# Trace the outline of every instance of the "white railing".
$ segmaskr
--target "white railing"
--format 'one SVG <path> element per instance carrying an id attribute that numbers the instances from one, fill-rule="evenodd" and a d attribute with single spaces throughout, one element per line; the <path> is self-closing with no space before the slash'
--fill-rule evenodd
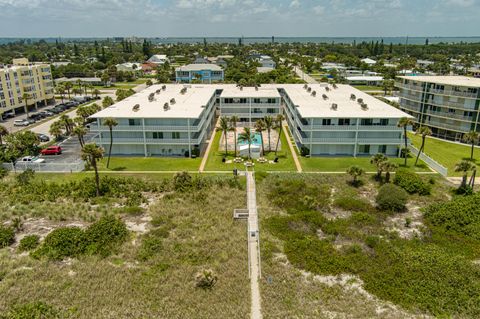
<path id="1" fill-rule="evenodd" d="M 78 161 L 70 163 L 68 162 L 62 163 L 28 163 L 18 162 L 15 166 L 11 163 L 2 163 L 1 166 L 7 170 L 20 172 L 29 169 L 29 168 L 37 172 L 82 172 L 85 168 L 85 163 L 82 161 Z"/>
<path id="2" fill-rule="evenodd" d="M 431 168 L 435 171 L 442 175 L 446 177 L 448 174 L 448 169 L 437 162 L 422 152 L 419 158 L 423 161 Z M 415 157 L 418 155 L 419 150 L 412 145 L 409 145 L 409 148 L 412 153 Z"/>

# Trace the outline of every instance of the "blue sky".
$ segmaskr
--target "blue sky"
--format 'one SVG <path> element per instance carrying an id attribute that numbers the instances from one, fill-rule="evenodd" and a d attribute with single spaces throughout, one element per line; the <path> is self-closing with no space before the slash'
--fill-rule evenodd
<path id="1" fill-rule="evenodd" d="M 49 36 L 78 37 L 129 36 L 133 35 L 166 37 L 185 36 L 342 36 L 461 36 L 480 36 L 480 0 L 300 0 L 0 0 L 0 37 L 44 37 Z"/>

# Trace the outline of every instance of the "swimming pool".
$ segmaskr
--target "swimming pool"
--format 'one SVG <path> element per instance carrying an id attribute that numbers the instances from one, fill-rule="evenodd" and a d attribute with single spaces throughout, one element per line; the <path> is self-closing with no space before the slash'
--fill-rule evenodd
<path id="1" fill-rule="evenodd" d="M 252 145 L 260 145 L 262 144 L 261 139 L 261 134 L 259 133 L 256 133 L 252 134 Z M 239 141 L 238 144 L 241 145 L 247 145 L 249 144 L 245 141 Z"/>

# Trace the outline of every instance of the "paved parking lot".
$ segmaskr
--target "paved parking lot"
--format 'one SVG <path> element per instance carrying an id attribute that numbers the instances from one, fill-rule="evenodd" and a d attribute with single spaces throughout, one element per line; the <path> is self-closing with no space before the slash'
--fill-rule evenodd
<path id="1" fill-rule="evenodd" d="M 62 154 L 58 155 L 53 155 L 41 156 L 39 157 L 44 158 L 46 163 L 55 163 L 59 164 L 64 163 L 71 163 L 79 161 L 81 158 L 81 147 L 78 138 L 75 136 L 71 136 L 65 140 L 56 144 L 62 147 Z M 95 134 L 90 132 L 84 137 L 87 144 L 94 138 Z"/>

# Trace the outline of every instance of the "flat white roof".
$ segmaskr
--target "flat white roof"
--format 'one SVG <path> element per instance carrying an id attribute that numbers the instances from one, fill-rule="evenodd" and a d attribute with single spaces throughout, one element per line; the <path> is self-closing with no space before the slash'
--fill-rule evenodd
<path id="1" fill-rule="evenodd" d="M 92 116 L 92 118 L 104 118 L 108 117 L 117 118 L 198 118 L 211 98 L 215 93 L 215 87 L 211 85 L 181 85 L 173 84 L 171 85 L 166 85 L 166 90 L 161 89 L 162 85 L 154 85 L 115 104 L 100 111 Z M 175 98 L 175 103 L 170 105 L 170 110 L 164 111 L 164 103 L 170 103 L 171 98 Z M 153 102 L 148 101 L 151 93 L 155 93 Z M 187 92 L 184 94 L 179 93 L 183 87 L 187 87 Z M 140 105 L 138 111 L 134 111 L 133 108 L 136 104 Z M 161 91 L 159 94 L 156 93 L 157 89 Z"/>
<path id="2" fill-rule="evenodd" d="M 315 98 L 303 88 L 303 85 L 287 84 L 277 86 L 283 87 L 293 103 L 297 106 L 297 109 L 303 118 L 394 118 L 411 117 L 410 115 L 384 102 L 349 85 L 337 84 L 337 89 L 333 89 L 331 85 L 327 86 L 331 89 L 327 92 L 325 88 L 326 84 L 309 84 L 313 91 L 317 91 Z M 355 95 L 356 99 L 362 98 L 369 108 L 364 111 L 356 100 L 351 100 L 351 94 Z M 332 103 L 337 104 L 337 110 L 332 110 Z M 323 94 L 327 95 L 328 99 L 324 100 L 322 96 Z"/>
<path id="3" fill-rule="evenodd" d="M 187 65 L 186 65 L 176 68 L 176 71 L 199 71 L 206 70 L 217 71 L 221 71 L 222 69 L 221 67 L 215 64 L 189 64 Z"/>
<path id="4" fill-rule="evenodd" d="M 407 79 L 408 80 L 413 81 L 426 82 L 431 83 L 448 85 L 455 86 L 460 86 L 480 88 L 480 78 L 469 77 L 463 76 L 399 76 L 399 78 Z"/>
<path id="5" fill-rule="evenodd" d="M 257 91 L 254 87 L 244 87 L 241 91 L 239 87 L 233 85 L 226 86 L 222 86 L 218 88 L 223 90 L 221 96 L 223 98 L 243 98 L 247 97 L 258 98 L 280 98 L 281 96 L 278 91 L 277 87 L 271 86 L 260 86 Z M 280 85 L 277 86 L 280 87 Z"/>

